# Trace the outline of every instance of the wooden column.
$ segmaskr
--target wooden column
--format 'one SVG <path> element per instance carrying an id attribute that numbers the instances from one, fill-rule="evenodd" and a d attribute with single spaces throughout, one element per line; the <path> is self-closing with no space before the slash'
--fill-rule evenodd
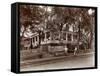
<path id="1" fill-rule="evenodd" d="M 37 41 L 39 45 L 39 35 L 37 35 Z"/>
<path id="2" fill-rule="evenodd" d="M 34 43 L 36 46 L 36 35 L 34 38 Z"/>
<path id="3" fill-rule="evenodd" d="M 71 34 L 72 42 L 74 39 L 73 38 L 73 34 Z"/>
<path id="4" fill-rule="evenodd" d="M 32 47 L 33 45 L 33 37 L 32 39 Z"/>
<path id="5" fill-rule="evenodd" d="M 67 39 L 68 35 L 66 32 L 66 41 L 68 41 L 68 37 Z"/>
<path id="6" fill-rule="evenodd" d="M 34 48 L 35 43 L 35 39 L 33 36 L 32 41 L 32 45 Z M 33 38 L 34 38 L 34 42 L 33 43 Z"/>

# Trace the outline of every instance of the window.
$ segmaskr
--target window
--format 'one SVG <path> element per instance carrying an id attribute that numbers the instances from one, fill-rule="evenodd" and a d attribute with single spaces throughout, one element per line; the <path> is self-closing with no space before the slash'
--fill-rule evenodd
<path id="1" fill-rule="evenodd" d="M 63 33 L 63 40 L 66 40 L 66 33 Z"/>
<path id="2" fill-rule="evenodd" d="M 45 33 L 47 34 L 47 38 L 48 40 L 50 36 L 50 32 Z"/>
<path id="3" fill-rule="evenodd" d="M 71 36 L 73 35 L 69 34 L 68 35 L 68 41 L 71 41 Z"/>
<path id="4" fill-rule="evenodd" d="M 73 35 L 73 39 L 76 40 L 77 40 L 77 35 Z"/>

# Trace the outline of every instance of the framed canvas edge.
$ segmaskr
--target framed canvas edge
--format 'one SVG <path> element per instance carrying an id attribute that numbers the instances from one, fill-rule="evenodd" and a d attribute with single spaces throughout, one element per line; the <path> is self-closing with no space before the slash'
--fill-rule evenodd
<path id="1" fill-rule="evenodd" d="M 18 18 L 15 18 L 19 21 L 16 22 L 16 31 L 17 29 L 16 35 L 18 36 L 16 40 L 17 41 L 19 42 L 16 44 L 16 47 L 19 47 L 15 49 L 17 49 L 16 53 L 17 51 L 17 58 L 18 56 L 17 62 L 18 60 L 17 64 L 18 62 L 17 69 L 16 70 L 18 71 L 13 72 L 18 74 L 25 73 L 31 73 L 44 72 L 48 72 L 61 71 L 65 71 L 69 70 L 67 71 L 74 70 L 82 70 L 93 69 L 97 69 L 98 67 L 98 58 L 97 60 L 98 56 L 97 47 L 98 49 L 97 45 L 98 47 L 97 42 L 98 39 L 97 38 L 98 33 L 97 35 L 97 24 L 98 26 L 97 21 L 98 21 L 97 16 L 98 7 L 88 6 L 83 6 L 69 5 L 56 4 L 52 4 L 40 3 L 36 3 L 22 2 L 15 2 L 17 3 L 12 3 L 11 5 L 15 4 L 17 8 L 16 11 L 17 12 L 16 17 Z M 47 70 L 43 70 L 29 71 L 20 71 L 20 46 L 19 45 L 20 41 L 19 43 L 20 39 L 20 32 L 19 34 L 20 30 L 19 16 L 19 6 L 21 5 L 25 5 L 23 4 L 28 5 L 43 5 L 48 6 L 46 5 L 51 6 L 57 6 L 70 7 L 83 8 L 92 8 L 96 10 L 95 19 L 95 63 L 94 61 L 95 65 L 94 67 L 89 67 L 75 68 L 59 69 L 52 69 L 48 70 L 47 68 Z"/>

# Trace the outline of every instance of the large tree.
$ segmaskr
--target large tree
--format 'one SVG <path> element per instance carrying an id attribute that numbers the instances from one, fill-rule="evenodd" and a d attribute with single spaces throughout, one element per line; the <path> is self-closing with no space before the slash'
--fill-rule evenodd
<path id="1" fill-rule="evenodd" d="M 65 7 L 58 7 L 44 6 L 28 5 L 21 5 L 20 8 L 20 17 L 21 29 L 22 29 L 21 33 L 21 37 L 24 37 L 24 33 L 27 31 L 27 27 L 32 33 L 37 32 L 39 33 L 39 36 L 41 32 L 43 32 L 43 30 L 48 30 L 53 33 L 53 32 L 57 32 L 61 33 L 61 31 L 68 31 L 70 26 L 74 27 L 73 28 L 73 32 L 78 32 L 79 34 L 79 42 L 82 41 L 88 44 L 88 45 L 92 45 L 91 44 L 93 37 L 93 26 L 91 24 L 91 18 L 94 18 L 94 15 L 90 16 L 88 12 L 89 8 L 81 8 Z M 53 35 L 52 37 L 54 37 Z M 42 27 L 42 30 L 41 29 Z"/>

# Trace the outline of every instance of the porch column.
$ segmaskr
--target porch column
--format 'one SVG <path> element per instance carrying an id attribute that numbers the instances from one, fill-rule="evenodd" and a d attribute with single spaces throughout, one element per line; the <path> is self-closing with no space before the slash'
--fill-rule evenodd
<path id="1" fill-rule="evenodd" d="M 34 38 L 34 43 L 36 47 L 36 35 Z"/>
<path id="2" fill-rule="evenodd" d="M 68 41 L 68 34 L 66 32 L 66 41 Z"/>
<path id="3" fill-rule="evenodd" d="M 32 47 L 33 45 L 33 37 L 32 39 Z"/>
<path id="4" fill-rule="evenodd" d="M 59 40 L 61 40 L 61 33 L 59 31 Z"/>
<path id="5" fill-rule="evenodd" d="M 35 42 L 35 38 L 33 36 L 32 41 L 32 46 L 34 47 Z M 33 41 L 34 38 L 34 43 Z"/>
<path id="6" fill-rule="evenodd" d="M 39 45 L 39 35 L 37 35 L 37 41 Z"/>
<path id="7" fill-rule="evenodd" d="M 73 38 L 73 34 L 71 34 L 72 42 L 74 39 Z"/>

